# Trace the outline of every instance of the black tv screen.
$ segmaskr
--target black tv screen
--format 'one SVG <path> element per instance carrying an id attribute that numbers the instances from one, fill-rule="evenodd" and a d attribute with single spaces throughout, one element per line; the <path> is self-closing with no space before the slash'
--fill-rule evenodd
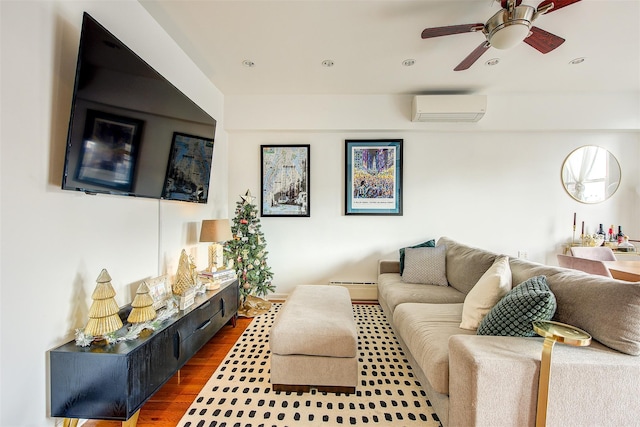
<path id="1" fill-rule="evenodd" d="M 62 187 L 66 190 L 81 191 L 91 194 L 101 193 L 205 203 L 208 198 L 216 124 L 216 120 L 199 107 L 88 14 L 84 12 L 66 150 Z"/>

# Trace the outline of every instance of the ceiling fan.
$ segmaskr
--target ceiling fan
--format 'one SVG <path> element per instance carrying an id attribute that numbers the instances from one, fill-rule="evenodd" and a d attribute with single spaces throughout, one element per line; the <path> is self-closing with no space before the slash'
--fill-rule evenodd
<path id="1" fill-rule="evenodd" d="M 487 39 L 467 56 L 453 71 L 459 71 L 468 69 L 491 47 L 502 49 L 508 49 L 515 46 L 523 41 L 543 54 L 550 52 L 560 46 L 566 40 L 560 37 L 531 25 L 540 15 L 558 10 L 581 0 L 544 0 L 535 8 L 531 6 L 521 4 L 523 0 L 497 0 L 503 8 L 495 14 L 485 23 L 468 24 L 428 28 L 422 31 L 422 38 L 424 39 L 456 34 L 481 31 Z"/>

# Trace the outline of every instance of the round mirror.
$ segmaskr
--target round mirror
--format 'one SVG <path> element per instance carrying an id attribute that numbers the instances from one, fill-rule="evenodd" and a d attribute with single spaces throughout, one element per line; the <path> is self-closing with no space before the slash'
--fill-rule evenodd
<path id="1" fill-rule="evenodd" d="M 575 150 L 568 155 L 563 164 L 561 177 L 565 189 L 571 197 L 578 201 L 585 203 L 596 203 L 603 202 L 614 194 L 619 186 L 621 178 L 621 171 L 620 166 L 615 156 L 605 149 L 597 146 L 584 146 Z"/>

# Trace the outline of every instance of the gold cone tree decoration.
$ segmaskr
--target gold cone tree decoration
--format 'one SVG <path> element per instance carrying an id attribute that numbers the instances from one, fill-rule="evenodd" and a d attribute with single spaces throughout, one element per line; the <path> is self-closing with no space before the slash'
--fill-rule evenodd
<path id="1" fill-rule="evenodd" d="M 92 296 L 93 302 L 89 311 L 89 319 L 84 330 L 85 334 L 93 336 L 101 336 L 116 331 L 121 328 L 123 324 L 118 314 L 119 308 L 114 298 L 116 293 L 111 284 L 111 278 L 106 269 L 103 269 L 97 279 L 97 283 Z"/>
<path id="2" fill-rule="evenodd" d="M 128 322 L 133 323 L 142 323 L 156 318 L 157 313 L 153 306 L 154 301 L 150 294 L 149 288 L 146 282 L 142 282 L 136 291 L 136 295 L 131 303 L 132 309 L 127 319 Z"/>
<path id="3" fill-rule="evenodd" d="M 183 249 L 180 257 L 177 271 L 175 280 L 172 289 L 173 293 L 179 296 L 185 295 L 185 292 L 196 285 L 193 274 L 192 269 L 192 265 L 191 261 L 187 255 L 185 250 Z"/>

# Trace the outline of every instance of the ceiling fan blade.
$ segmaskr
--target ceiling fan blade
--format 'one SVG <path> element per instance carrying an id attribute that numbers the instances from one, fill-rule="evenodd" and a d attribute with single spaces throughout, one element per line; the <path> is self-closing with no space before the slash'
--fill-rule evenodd
<path id="1" fill-rule="evenodd" d="M 538 5 L 537 10 L 538 10 L 542 9 L 546 7 L 550 4 L 553 3 L 553 8 L 551 9 L 547 12 L 545 13 L 550 13 L 569 5 L 580 1 L 582 0 L 544 0 Z"/>
<path id="2" fill-rule="evenodd" d="M 465 70 L 469 68 L 487 51 L 490 46 L 489 42 L 485 41 L 481 44 L 464 59 L 459 65 L 454 68 L 454 71 L 460 71 Z"/>
<path id="3" fill-rule="evenodd" d="M 565 39 L 534 26 L 530 30 L 531 32 L 529 36 L 524 39 L 524 42 L 540 52 L 544 54 L 548 53 L 555 49 L 565 42 Z"/>
<path id="4" fill-rule="evenodd" d="M 481 22 L 476 24 L 468 24 L 448 26 L 429 28 L 423 30 L 421 37 L 424 39 L 442 36 L 465 33 L 470 32 L 480 31 L 485 26 Z"/>

